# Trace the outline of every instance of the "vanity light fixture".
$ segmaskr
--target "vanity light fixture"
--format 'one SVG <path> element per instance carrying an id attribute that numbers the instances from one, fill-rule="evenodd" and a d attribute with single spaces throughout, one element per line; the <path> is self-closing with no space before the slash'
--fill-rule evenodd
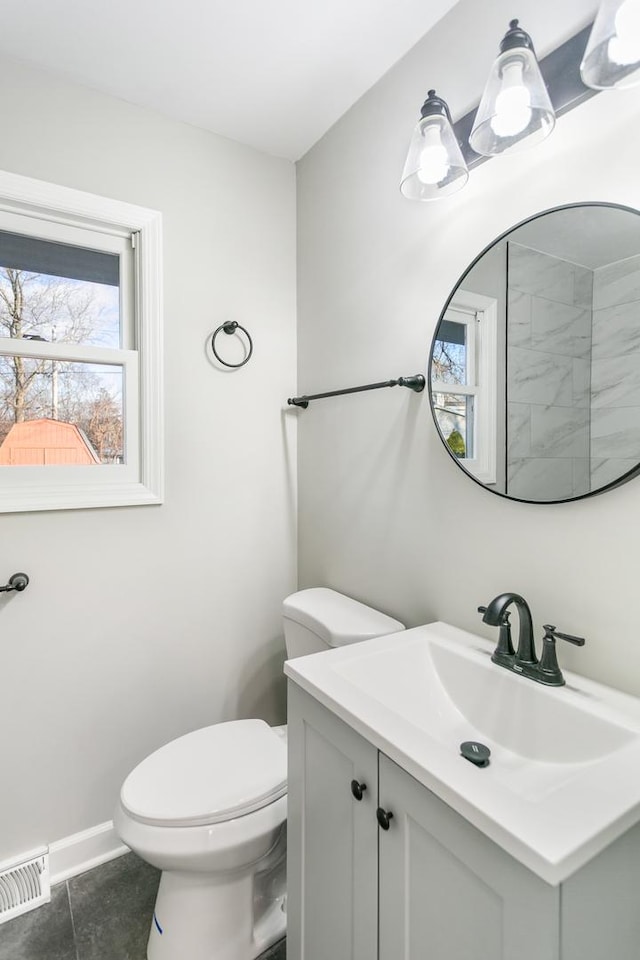
<path id="1" fill-rule="evenodd" d="M 602 0 L 595 19 L 580 68 L 582 80 L 587 86 L 599 90 L 630 87 L 640 83 L 640 0 Z"/>
<path id="2" fill-rule="evenodd" d="M 430 90 L 412 140 L 401 182 L 401 191 L 408 199 L 429 200 L 447 196 L 465 185 L 470 170 L 494 156 L 517 150 L 541 141 L 552 132 L 556 119 L 605 89 L 625 87 L 640 83 L 640 0 L 602 0 L 596 19 L 543 58 L 538 65 L 530 36 L 513 19 L 500 47 L 500 53 L 494 65 L 479 106 L 452 123 L 447 104 Z"/>
<path id="3" fill-rule="evenodd" d="M 421 116 L 414 130 L 401 180 L 401 191 L 406 198 L 416 200 L 432 200 L 449 195 L 461 189 L 468 180 L 469 172 L 451 123 L 451 117 L 447 103 L 432 90 L 428 90 L 428 96 L 421 109 Z"/>
<path id="4" fill-rule="evenodd" d="M 546 138 L 552 131 L 555 124 L 555 112 L 537 61 L 531 38 L 519 25 L 519 20 L 513 19 L 500 45 L 500 52 L 492 67 L 476 116 L 469 140 L 470 145 L 475 152 L 484 156 L 494 156 L 510 150 L 526 148 Z"/>

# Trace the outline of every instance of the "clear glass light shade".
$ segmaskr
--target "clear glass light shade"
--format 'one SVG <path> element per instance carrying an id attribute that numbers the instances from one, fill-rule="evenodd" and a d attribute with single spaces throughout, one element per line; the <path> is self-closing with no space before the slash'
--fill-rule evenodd
<path id="1" fill-rule="evenodd" d="M 469 175 L 465 161 L 448 118 L 443 115 L 433 115 L 421 118 L 414 130 L 402 176 L 400 189 L 403 195 L 409 199 L 418 200 L 434 200 L 451 194 L 461 189 L 467 182 Z"/>
<path id="2" fill-rule="evenodd" d="M 514 150 L 524 149 L 546 138 L 552 131 L 555 124 L 555 112 L 552 105 L 533 50 L 523 47 L 517 47 L 501 53 L 494 64 L 483 94 L 469 139 L 472 149 L 480 155 L 491 156 Z"/>
<path id="3" fill-rule="evenodd" d="M 581 65 L 580 71 L 583 82 L 588 86 L 597 89 L 620 88 L 629 87 L 640 83 L 640 0 L 603 0 L 596 16 Z"/>

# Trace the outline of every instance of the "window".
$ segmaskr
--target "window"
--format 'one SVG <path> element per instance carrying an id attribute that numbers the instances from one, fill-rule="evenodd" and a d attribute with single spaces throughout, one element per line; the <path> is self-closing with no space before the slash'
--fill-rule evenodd
<path id="1" fill-rule="evenodd" d="M 162 443 L 160 214 L 151 210 L 0 172 L 0 512 L 160 503 L 162 498 Z"/>
<path id="2" fill-rule="evenodd" d="M 440 323 L 434 343 L 431 367 L 432 402 L 440 431 L 450 450 L 476 478 L 487 484 L 496 483 L 496 419 L 497 415 L 495 379 L 496 365 L 496 303 L 493 299 L 465 291 L 458 291 Z"/>

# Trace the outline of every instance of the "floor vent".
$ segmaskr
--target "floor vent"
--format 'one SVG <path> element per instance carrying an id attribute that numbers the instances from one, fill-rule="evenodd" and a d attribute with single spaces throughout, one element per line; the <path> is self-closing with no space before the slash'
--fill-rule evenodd
<path id="1" fill-rule="evenodd" d="M 50 901 L 49 854 L 45 852 L 0 869 L 0 924 L 20 915 Z"/>

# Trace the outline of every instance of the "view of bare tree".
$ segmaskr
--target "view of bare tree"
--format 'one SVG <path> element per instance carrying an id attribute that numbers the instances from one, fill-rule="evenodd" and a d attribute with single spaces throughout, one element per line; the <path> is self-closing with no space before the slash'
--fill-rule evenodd
<path id="1" fill-rule="evenodd" d="M 90 440 L 101 462 L 114 462 L 122 455 L 123 445 L 123 429 L 121 412 L 108 391 L 103 388 L 98 395 L 89 405 L 85 417 L 80 417 L 78 422 Z"/>
<path id="2" fill-rule="evenodd" d="M 434 346 L 432 361 L 432 377 L 439 382 L 459 384 L 465 383 L 465 358 L 464 347 L 441 339 L 436 339 Z"/>
<path id="3" fill-rule="evenodd" d="M 123 437 L 121 402 L 121 369 L 116 367 L 100 368 L 93 364 L 0 355 L 0 443 L 13 424 L 42 417 L 74 423 L 83 429 L 102 462 L 116 462 L 122 457 Z M 93 285 L 6 268 L 0 268 L 0 338 L 99 344 L 109 337 L 107 312 L 96 296 Z M 104 386 L 108 372 L 112 374 L 113 391 Z"/>

